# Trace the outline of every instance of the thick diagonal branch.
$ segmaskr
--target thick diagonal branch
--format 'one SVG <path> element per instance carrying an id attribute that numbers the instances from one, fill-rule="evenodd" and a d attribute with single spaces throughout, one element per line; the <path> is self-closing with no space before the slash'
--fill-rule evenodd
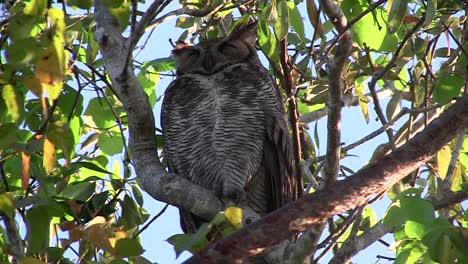
<path id="1" fill-rule="evenodd" d="M 468 127 L 468 95 L 461 98 L 438 118 L 429 124 L 426 129 L 418 134 L 406 144 L 399 148 L 394 152 L 371 164 L 361 170 L 356 174 L 315 193 L 306 195 L 298 200 L 275 211 L 249 226 L 238 231 L 214 243 L 187 261 L 187 263 L 234 263 L 259 252 L 297 233 L 305 230 L 312 225 L 321 223 L 334 215 L 363 204 L 371 197 L 387 189 L 429 160 L 439 150 L 454 138 L 460 130 Z"/>

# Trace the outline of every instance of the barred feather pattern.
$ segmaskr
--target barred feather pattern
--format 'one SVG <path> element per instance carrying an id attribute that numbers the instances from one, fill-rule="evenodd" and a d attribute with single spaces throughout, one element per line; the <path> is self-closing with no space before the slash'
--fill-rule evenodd
<path id="1" fill-rule="evenodd" d="M 164 134 L 164 152 L 170 170 L 186 177 L 191 181 L 215 192 L 220 199 L 237 202 L 244 201 L 255 211 L 261 215 L 268 213 L 297 198 L 301 191 L 301 177 L 296 177 L 294 170 L 291 139 L 280 92 L 278 87 L 267 71 L 260 63 L 252 46 L 252 56 L 248 59 L 227 64 L 211 72 L 193 70 L 179 75 L 166 90 L 161 113 L 161 121 Z M 181 224 L 185 232 L 194 232 L 204 220 L 181 210 Z"/>

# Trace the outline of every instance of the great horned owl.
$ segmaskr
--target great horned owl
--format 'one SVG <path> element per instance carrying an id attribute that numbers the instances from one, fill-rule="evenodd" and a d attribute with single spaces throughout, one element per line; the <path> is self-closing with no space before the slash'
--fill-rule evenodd
<path id="1" fill-rule="evenodd" d="M 233 31 L 230 37 L 213 40 L 202 41 L 197 45 L 178 44 L 173 51 L 173 56 L 178 63 L 176 79 L 170 84 L 165 93 L 161 114 L 162 126 L 164 134 L 164 153 L 171 171 L 184 176 L 193 182 L 214 191 L 222 201 L 245 202 L 255 211 L 261 215 L 270 212 L 295 199 L 302 191 L 301 178 L 295 176 L 293 161 L 291 139 L 279 88 L 259 60 L 255 47 L 256 37 L 256 28 L 255 23 Z M 181 222 L 184 232 L 193 232 L 202 223 L 201 219 L 181 210 Z"/>

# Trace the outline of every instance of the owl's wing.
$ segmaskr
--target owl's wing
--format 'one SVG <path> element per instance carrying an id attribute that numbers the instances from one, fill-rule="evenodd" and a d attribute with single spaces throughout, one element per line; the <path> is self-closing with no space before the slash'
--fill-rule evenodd
<path id="1" fill-rule="evenodd" d="M 276 100 L 272 100 L 267 106 L 266 113 L 266 137 L 264 147 L 264 159 L 266 175 L 269 175 L 272 188 L 273 208 L 277 209 L 301 196 L 303 191 L 303 181 L 300 173 L 295 173 L 295 169 L 292 142 L 290 137 L 289 128 L 280 94 L 279 87 L 272 81 L 276 95 Z"/>

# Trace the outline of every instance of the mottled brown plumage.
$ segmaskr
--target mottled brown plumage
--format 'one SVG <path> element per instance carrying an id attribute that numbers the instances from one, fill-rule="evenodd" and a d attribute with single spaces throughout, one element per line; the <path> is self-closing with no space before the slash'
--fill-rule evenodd
<path id="1" fill-rule="evenodd" d="M 277 85 L 258 59 L 255 47 L 256 35 L 255 25 L 250 25 L 233 32 L 229 38 L 203 41 L 193 47 L 180 42 L 172 52 L 178 64 L 177 77 L 166 90 L 161 116 L 164 133 L 164 151 L 171 171 L 186 177 L 193 182 L 214 191 L 222 201 L 245 202 L 255 211 L 262 215 L 273 210 L 297 198 L 301 189 L 300 179 L 296 178 L 294 171 L 292 149 L 288 126 L 280 92 Z M 182 225 L 185 232 L 193 232 L 201 224 L 201 220 L 188 213 L 181 210 Z"/>

